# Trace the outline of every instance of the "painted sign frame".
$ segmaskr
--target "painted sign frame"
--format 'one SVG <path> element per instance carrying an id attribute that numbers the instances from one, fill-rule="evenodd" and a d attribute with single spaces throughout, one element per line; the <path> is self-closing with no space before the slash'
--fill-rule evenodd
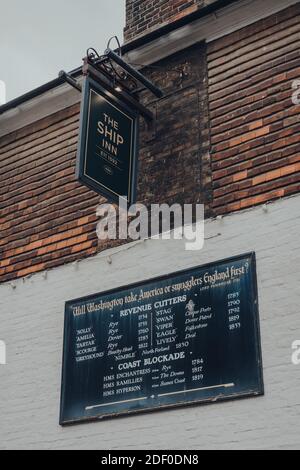
<path id="1" fill-rule="evenodd" d="M 235 399 L 263 395 L 264 393 L 263 372 L 259 317 L 256 265 L 256 257 L 254 252 L 251 252 L 223 260 L 217 261 L 200 266 L 190 268 L 173 273 L 121 287 L 82 298 L 66 302 L 65 309 L 65 325 L 64 336 L 63 359 L 62 381 L 61 388 L 61 403 L 60 424 L 64 425 L 115 417 L 143 412 L 157 411 L 161 409 L 177 408 L 184 406 L 197 405 Z M 255 355 L 255 363 L 253 360 L 252 365 L 255 364 L 255 380 L 256 386 L 247 388 L 241 393 L 235 390 L 230 393 L 215 393 L 210 396 L 199 397 L 185 401 L 178 399 L 171 403 L 160 405 L 147 406 L 136 409 L 127 409 L 120 411 L 116 405 L 116 411 L 105 414 L 100 412 L 96 415 L 92 416 L 77 416 L 76 418 L 66 419 L 64 411 L 66 394 L 66 380 L 65 373 L 67 365 L 67 358 L 70 351 L 70 346 L 68 343 L 68 324 L 70 312 L 69 308 L 72 304 L 80 302 L 86 302 L 97 297 L 103 297 L 109 295 L 114 295 L 124 291 L 146 286 L 154 283 L 158 283 L 201 270 L 209 269 L 219 265 L 235 263 L 245 259 L 249 260 L 249 268 L 251 271 L 251 284 L 248 298 L 252 301 L 248 305 L 251 312 L 253 324 L 252 332 Z"/>
<path id="2" fill-rule="evenodd" d="M 76 163 L 76 178 L 79 182 L 88 187 L 112 202 L 119 202 L 119 197 L 126 201 L 128 206 L 136 202 L 136 193 L 138 157 L 139 115 L 137 111 L 129 107 L 122 99 L 122 94 L 115 95 L 109 91 L 101 84 L 89 76 L 84 79 L 83 86 L 80 117 L 78 149 Z M 110 152 L 98 146 L 95 141 L 95 129 L 90 127 L 91 122 L 98 119 L 103 109 L 111 109 L 116 117 L 115 122 L 123 122 L 125 128 L 130 128 L 130 133 L 126 132 L 120 137 L 123 141 L 122 145 L 130 148 L 129 152 L 125 149 L 120 158 L 114 155 L 110 155 Z M 111 128 L 107 131 L 113 133 L 115 143 L 118 137 L 117 130 Z M 112 144 L 113 149 L 117 149 L 117 144 Z M 99 104 L 93 104 L 98 98 Z M 118 172 L 121 172 L 121 176 L 116 177 Z M 104 155 L 107 160 L 103 159 L 100 154 Z M 124 189 L 126 185 L 126 191 L 124 195 Z"/>

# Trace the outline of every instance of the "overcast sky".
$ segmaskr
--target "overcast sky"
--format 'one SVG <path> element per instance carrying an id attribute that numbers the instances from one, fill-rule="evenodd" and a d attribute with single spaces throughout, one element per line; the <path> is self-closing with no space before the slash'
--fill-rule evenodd
<path id="1" fill-rule="evenodd" d="M 123 41 L 123 28 L 125 24 L 125 0 L 0 0 L 0 79 L 6 83 L 6 102 L 56 77 L 61 69 L 69 71 L 81 65 L 81 60 L 88 47 L 95 47 L 101 54 L 105 50 L 109 37 L 116 35 Z"/>

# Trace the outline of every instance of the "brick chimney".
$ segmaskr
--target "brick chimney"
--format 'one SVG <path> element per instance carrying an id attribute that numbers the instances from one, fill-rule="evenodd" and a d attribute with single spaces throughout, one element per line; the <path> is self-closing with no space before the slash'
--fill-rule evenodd
<path id="1" fill-rule="evenodd" d="M 126 0 L 126 26 L 124 30 L 124 34 L 125 42 L 129 42 L 137 38 L 147 34 L 164 26 L 177 21 L 188 15 L 193 13 L 198 10 L 206 7 L 218 1 L 219 0 Z"/>

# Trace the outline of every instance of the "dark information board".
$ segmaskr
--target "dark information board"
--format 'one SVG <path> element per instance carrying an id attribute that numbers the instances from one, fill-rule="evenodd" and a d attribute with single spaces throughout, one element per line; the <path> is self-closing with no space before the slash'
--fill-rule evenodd
<path id="1" fill-rule="evenodd" d="M 60 424 L 63 424 L 167 407 L 263 394 L 262 364 L 261 359 L 258 312 L 255 253 L 245 255 L 111 291 L 72 301 L 66 302 Z"/>
<path id="2" fill-rule="evenodd" d="M 107 91 L 98 83 L 88 76 L 84 81 L 81 111 L 79 147 L 78 148 L 76 173 L 79 181 L 110 200 L 117 202 L 121 196 L 128 204 L 132 204 L 135 200 L 137 161 L 138 115 L 117 97 Z"/>

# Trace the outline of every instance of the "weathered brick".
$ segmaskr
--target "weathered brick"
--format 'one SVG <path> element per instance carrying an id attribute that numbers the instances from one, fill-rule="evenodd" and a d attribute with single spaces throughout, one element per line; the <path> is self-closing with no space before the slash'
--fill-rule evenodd
<path id="1" fill-rule="evenodd" d="M 205 7 L 217 1 L 218 0 L 180 0 L 176 1 L 172 0 L 158 0 L 154 2 L 150 2 L 147 0 L 126 0 L 126 26 L 124 29 L 124 33 L 125 41 L 128 42 L 136 38 L 146 34 L 154 30 L 158 29 L 163 25 L 176 22 L 180 19 L 185 17 L 196 11 Z"/>
<path id="2" fill-rule="evenodd" d="M 297 192 L 299 176 L 299 153 L 300 131 L 297 106 L 294 106 L 291 99 L 293 79 L 300 77 L 299 46 L 299 5 L 295 5 L 277 14 L 210 44 L 208 48 L 209 90 L 210 113 L 211 117 L 213 187 L 214 191 L 214 206 L 217 212 L 222 214 L 259 204 L 272 199 Z M 230 202 L 233 197 L 237 202 Z"/>

